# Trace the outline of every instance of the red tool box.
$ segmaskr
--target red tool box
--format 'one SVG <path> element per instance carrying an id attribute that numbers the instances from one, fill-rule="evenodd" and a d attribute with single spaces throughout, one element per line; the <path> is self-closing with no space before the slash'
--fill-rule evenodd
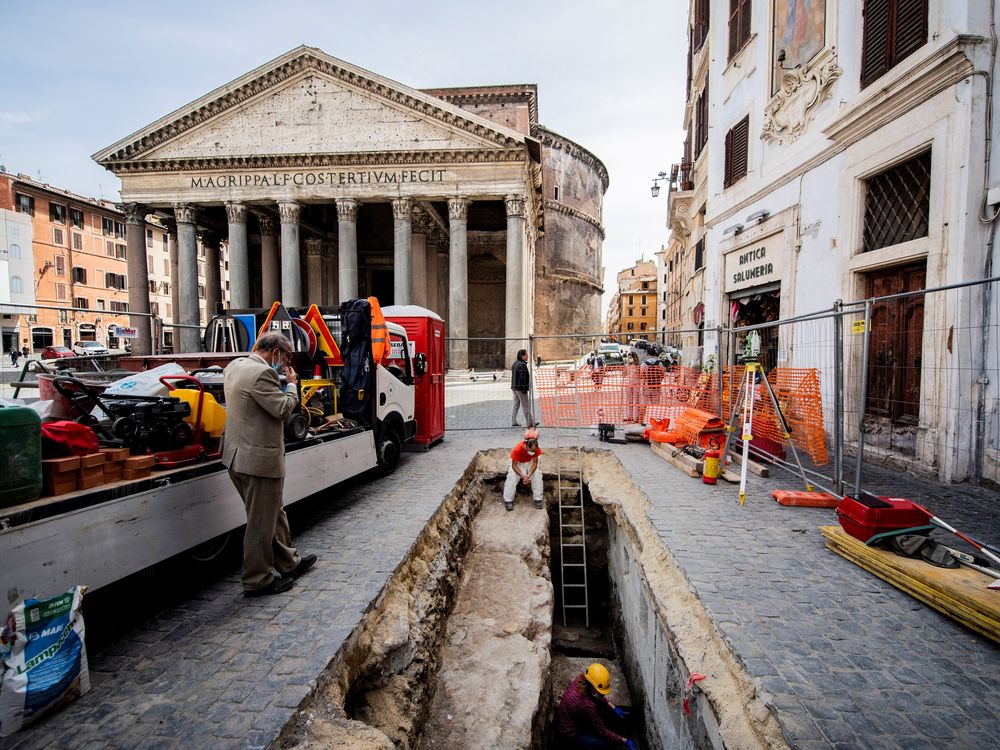
<path id="1" fill-rule="evenodd" d="M 862 542 L 866 542 L 877 534 L 925 525 L 930 519 L 926 511 L 907 499 L 878 496 L 863 491 L 858 498 L 845 497 L 837 507 L 837 514 L 841 525 L 846 532 Z"/>

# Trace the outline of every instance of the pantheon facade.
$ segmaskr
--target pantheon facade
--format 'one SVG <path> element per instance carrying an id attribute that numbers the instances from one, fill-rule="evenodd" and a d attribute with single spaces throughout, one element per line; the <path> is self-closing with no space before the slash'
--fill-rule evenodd
<path id="1" fill-rule="evenodd" d="M 303 45 L 192 102 L 97 153 L 92 158 L 120 177 L 127 222 L 129 279 L 147 278 L 144 220 L 153 214 L 170 229 L 176 294 L 175 316 L 182 325 L 178 351 L 200 349 L 197 238 L 208 248 L 204 294 L 212 311 L 222 297 L 217 250 L 226 243 L 232 309 L 264 307 L 279 299 L 287 306 L 337 306 L 341 300 L 374 294 L 382 304 L 417 304 L 443 316 L 451 340 L 472 339 L 449 347 L 449 367 L 503 366 L 526 337 L 599 332 L 602 285 L 602 200 L 609 183 L 605 165 L 586 149 L 539 124 L 536 85 L 511 85 L 415 90 Z M 575 355 L 578 342 L 540 338 L 534 349 L 544 358 Z M 150 308 L 144 284 L 130 282 L 130 309 L 141 314 Z M 484 346 L 474 339 L 509 339 L 507 346 Z M 139 350 L 150 351 L 149 335 L 135 342 Z M 148 328 L 137 316 L 135 325 L 144 334 Z"/>

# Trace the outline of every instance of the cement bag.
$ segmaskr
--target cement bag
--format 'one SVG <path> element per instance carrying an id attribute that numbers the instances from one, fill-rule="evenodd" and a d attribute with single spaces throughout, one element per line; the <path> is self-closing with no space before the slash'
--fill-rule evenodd
<path id="1" fill-rule="evenodd" d="M 27 599 L 18 604 L 11 612 L 0 636 L 0 737 L 9 736 L 51 709 L 59 707 L 88 692 L 90 687 L 86 653 L 84 645 L 84 623 L 80 608 L 85 587 L 78 586 L 62 595 L 45 600 Z"/>

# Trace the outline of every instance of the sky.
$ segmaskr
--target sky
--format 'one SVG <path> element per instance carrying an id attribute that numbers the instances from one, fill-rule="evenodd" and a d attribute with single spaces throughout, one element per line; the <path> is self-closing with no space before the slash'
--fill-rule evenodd
<path id="1" fill-rule="evenodd" d="M 331 55 L 415 88 L 524 83 L 538 84 L 539 122 L 594 152 L 608 168 L 611 183 L 604 201 L 605 312 L 611 296 L 616 272 L 644 255 L 648 260 L 666 241 L 666 189 L 654 200 L 649 190 L 653 176 L 680 161 L 683 139 L 687 0 L 484 2 L 433 0 L 426 2 L 284 0 L 280 2 L 210 0 L 161 3 L 40 1 L 7 5 L 1 13 L 7 32 L 0 54 L 5 76 L 0 91 L 0 166 L 85 196 L 118 199 L 119 179 L 90 160 L 90 155 L 217 87 L 301 44 L 318 47 Z"/>

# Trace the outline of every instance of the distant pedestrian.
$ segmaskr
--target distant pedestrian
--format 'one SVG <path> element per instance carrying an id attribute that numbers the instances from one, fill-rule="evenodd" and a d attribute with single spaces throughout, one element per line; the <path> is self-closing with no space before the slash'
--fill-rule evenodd
<path id="1" fill-rule="evenodd" d="M 15 347 L 17 346 L 12 346 L 9 351 L 9 355 L 11 360 L 12 365 L 16 367 L 20 356 L 20 351 Z"/>
<path id="2" fill-rule="evenodd" d="M 288 364 L 291 342 L 278 332 L 267 332 L 258 339 L 254 351 L 247 357 L 233 360 L 224 371 L 224 384 L 227 418 L 222 447 L 222 464 L 228 468 L 230 477 L 245 504 L 247 520 L 244 542 L 242 578 L 245 596 L 252 597 L 281 593 L 294 586 L 294 581 L 316 562 L 316 555 L 301 556 L 292 545 L 288 520 L 282 505 L 283 483 L 285 474 L 284 423 L 299 399 L 296 373 Z M 282 390 L 278 375 L 279 370 L 284 372 L 287 384 Z"/>
<path id="3" fill-rule="evenodd" d="M 643 388 L 638 355 L 633 351 L 627 356 L 624 377 L 625 399 L 625 421 L 631 423 L 639 425 L 642 421 L 642 404 Z"/>
<path id="4" fill-rule="evenodd" d="M 513 393 L 512 427 L 520 426 L 517 420 L 518 410 L 522 411 L 526 420 L 526 424 L 529 428 L 535 426 L 530 394 L 530 375 L 528 365 L 528 355 L 525 349 L 518 350 L 516 359 L 511 368 L 511 389 Z"/>
<path id="5" fill-rule="evenodd" d="M 27 344 L 24 344 L 21 349 L 21 353 L 24 358 L 26 358 L 29 356 L 30 352 L 29 348 L 28 348 Z"/>
<path id="6" fill-rule="evenodd" d="M 517 486 L 521 483 L 531 485 L 535 508 L 543 509 L 543 481 L 542 472 L 538 470 L 538 460 L 542 452 L 538 444 L 538 431 L 534 429 L 528 429 L 524 434 L 524 440 L 517 444 L 511 452 L 510 457 L 510 462 L 504 488 L 503 495 L 506 511 L 512 511 L 514 498 Z"/>

